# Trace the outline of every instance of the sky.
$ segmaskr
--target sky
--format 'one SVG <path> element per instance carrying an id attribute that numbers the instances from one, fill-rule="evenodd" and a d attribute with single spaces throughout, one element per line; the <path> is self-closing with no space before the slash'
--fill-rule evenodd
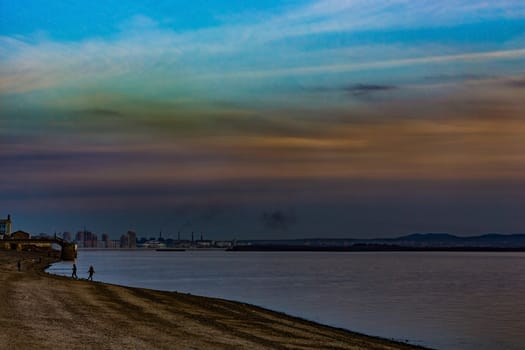
<path id="1" fill-rule="evenodd" d="M 36 233 L 88 230 L 117 237 L 131 229 L 144 236 L 176 237 L 177 232 L 187 239 L 192 231 L 211 239 L 258 239 L 391 237 L 418 232 L 445 232 L 466 236 L 492 232 L 507 233 L 525 232 L 525 3 L 521 0 L 484 1 L 470 0 L 302 0 L 84 1 L 0 0 L 0 216 L 12 215 L 14 228 Z"/>

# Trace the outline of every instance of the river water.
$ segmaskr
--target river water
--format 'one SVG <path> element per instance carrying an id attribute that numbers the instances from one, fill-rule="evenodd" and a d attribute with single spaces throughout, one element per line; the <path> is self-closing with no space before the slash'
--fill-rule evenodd
<path id="1" fill-rule="evenodd" d="M 246 302 L 326 324 L 368 334 L 390 338 L 439 349 L 525 349 L 525 253 L 362 252 L 234 252 L 212 251 L 161 252 L 151 251 L 92 251 L 84 250 L 79 252 L 77 263 L 79 277 L 85 278 L 90 264 L 95 267 L 95 280 L 124 285 L 182 292 Z M 72 262 L 60 262 L 52 266 L 47 272 L 65 275 L 71 275 Z"/>

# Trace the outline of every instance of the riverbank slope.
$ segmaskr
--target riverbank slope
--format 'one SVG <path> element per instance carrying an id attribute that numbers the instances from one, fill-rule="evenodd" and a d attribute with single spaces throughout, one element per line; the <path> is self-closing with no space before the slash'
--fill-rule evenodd
<path id="1" fill-rule="evenodd" d="M 417 349 L 418 347 L 354 333 L 348 331 L 325 326 L 246 304 L 185 294 L 119 286 L 96 282 L 79 281 L 44 273 L 42 269 L 54 260 L 46 255 L 27 252 L 0 251 L 0 349 L 230 349 Z M 21 260 L 21 272 L 17 271 L 17 263 Z"/>

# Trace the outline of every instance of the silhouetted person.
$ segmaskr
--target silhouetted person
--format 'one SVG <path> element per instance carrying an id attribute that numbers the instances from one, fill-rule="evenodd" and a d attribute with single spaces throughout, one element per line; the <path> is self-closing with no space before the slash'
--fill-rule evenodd
<path id="1" fill-rule="evenodd" d="M 78 279 L 77 272 L 77 268 L 76 264 L 73 264 L 72 271 L 72 275 L 71 277 L 75 279 Z"/>
<path id="2" fill-rule="evenodd" d="M 95 272 L 93 266 L 91 265 L 88 271 L 89 274 L 88 279 L 88 280 L 93 281 L 93 275 Z"/>
<path id="3" fill-rule="evenodd" d="M 21 260 L 18 260 L 17 265 L 18 271 L 21 271 Z"/>

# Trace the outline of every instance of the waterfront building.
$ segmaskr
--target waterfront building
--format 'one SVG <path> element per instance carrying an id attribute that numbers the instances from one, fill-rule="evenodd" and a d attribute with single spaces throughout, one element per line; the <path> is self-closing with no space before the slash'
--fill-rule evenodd
<path id="1" fill-rule="evenodd" d="M 31 239 L 31 234 L 27 232 L 19 230 L 13 233 L 12 233 L 10 238 L 13 239 Z"/>
<path id="2" fill-rule="evenodd" d="M 110 240 L 106 242 L 108 243 L 107 244 L 106 248 L 108 248 L 115 249 L 120 248 L 120 240 Z"/>
<path id="3" fill-rule="evenodd" d="M 149 240 L 142 244 L 143 249 L 144 248 L 153 249 L 163 248 L 166 248 L 166 244 L 157 240 Z"/>
<path id="4" fill-rule="evenodd" d="M 233 246 L 233 242 L 231 241 L 216 241 L 214 245 L 219 248 L 229 248 Z"/>
<path id="5" fill-rule="evenodd" d="M 0 219 L 0 239 L 10 238 L 11 234 L 11 224 L 12 224 L 10 214 L 9 216 L 8 214 L 7 219 Z"/>
<path id="6" fill-rule="evenodd" d="M 201 248 L 209 248 L 213 246 L 213 241 L 211 240 L 206 240 L 200 239 L 202 240 L 197 240 L 195 243 L 196 247 Z"/>

